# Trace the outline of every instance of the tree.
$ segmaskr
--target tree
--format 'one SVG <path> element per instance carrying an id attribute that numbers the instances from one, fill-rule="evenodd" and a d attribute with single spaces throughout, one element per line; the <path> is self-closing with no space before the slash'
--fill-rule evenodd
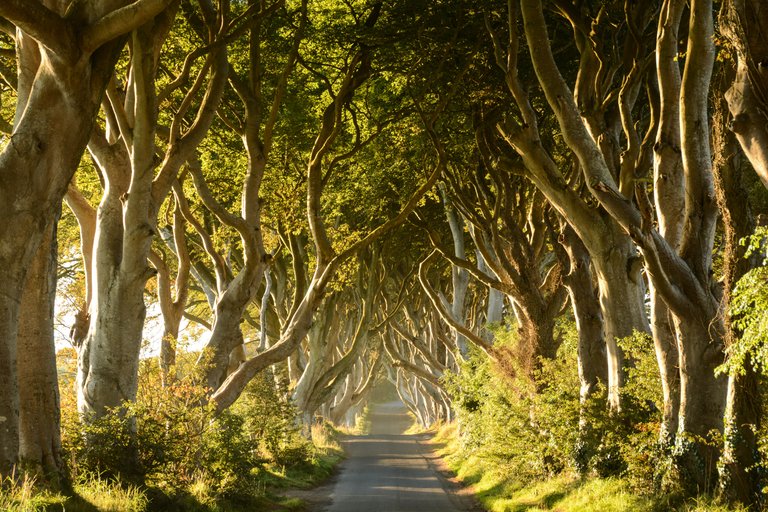
<path id="1" fill-rule="evenodd" d="M 648 332 L 649 327 L 643 305 L 644 284 L 640 275 L 641 261 L 632 242 L 616 220 L 605 210 L 594 208 L 589 199 L 581 196 L 578 186 L 580 181 L 562 168 L 583 168 L 584 162 L 570 162 L 570 155 L 554 154 L 545 147 L 545 142 L 550 145 L 552 127 L 547 124 L 547 117 L 540 120 L 531 98 L 521 79 L 517 3 L 509 1 L 504 29 L 495 28 L 492 17 L 488 16 L 486 25 L 493 42 L 495 63 L 502 70 L 504 81 L 503 86 L 511 96 L 518 111 L 506 116 L 490 105 L 481 110 L 480 124 L 477 132 L 478 146 L 486 155 L 486 160 L 511 172 L 523 175 L 535 185 L 563 218 L 571 225 L 589 252 L 598 282 L 600 303 L 603 315 L 608 366 L 608 402 L 613 409 L 620 408 L 620 390 L 623 377 L 624 358 L 616 340 L 632 335 L 634 331 Z M 528 41 L 530 54 L 538 57 L 539 45 L 550 47 L 550 43 L 539 38 L 534 42 Z M 604 147 L 607 156 L 616 157 L 618 149 L 609 144 Z M 538 80 L 545 90 L 553 83 L 549 77 Z M 600 147 L 592 156 L 601 159 L 605 158 Z M 499 30 L 506 30 L 507 40 L 502 40 Z M 573 95 L 568 91 L 564 97 L 573 102 Z M 592 69 L 592 64 L 585 59 L 583 63 Z M 598 113 L 596 123 L 602 122 Z M 526 36 L 530 33 L 526 24 Z"/>
<path id="2" fill-rule="evenodd" d="M 144 291 L 147 280 L 156 272 L 148 266 L 152 241 L 157 232 L 157 215 L 183 164 L 194 156 L 194 152 L 211 124 L 226 81 L 227 63 L 225 42 L 228 30 L 235 30 L 229 23 L 219 24 L 219 15 L 212 2 L 204 1 L 201 5 L 201 23 L 208 28 L 202 43 L 206 51 L 193 51 L 185 64 L 204 54 L 206 58 L 170 120 L 166 147 L 160 162 L 156 158 L 158 123 L 158 105 L 181 85 L 187 83 L 187 68 L 159 94 L 156 93 L 156 78 L 160 64 L 160 52 L 172 27 L 176 13 L 176 8 L 133 31 L 130 43 L 131 54 L 123 94 L 118 91 L 114 81 L 107 91 L 108 102 L 105 106 L 106 130 L 95 130 L 88 147 L 104 178 L 105 187 L 98 211 L 92 264 L 93 284 L 89 331 L 79 352 L 78 373 L 78 407 L 88 421 L 100 417 L 109 409 L 136 398 L 139 358 L 145 314 Z M 192 120 L 187 120 L 194 98 L 202 96 Z"/>
<path id="3" fill-rule="evenodd" d="M 721 431 L 725 400 L 725 379 L 715 376 L 714 371 L 723 361 L 723 327 L 720 315 L 717 286 L 712 277 L 712 254 L 717 216 L 712 169 L 708 124 L 708 91 L 714 59 L 712 3 L 707 1 L 692 2 L 688 29 L 687 52 L 679 97 L 669 101 L 680 101 L 679 127 L 681 136 L 682 171 L 685 190 L 685 223 L 679 250 L 675 250 L 652 225 L 649 216 L 631 202 L 615 178 L 596 138 L 585 124 L 574 99 L 554 60 L 541 3 L 535 0 L 522 0 L 521 5 L 526 38 L 538 80 L 559 123 L 565 142 L 577 156 L 591 193 L 632 238 L 643 253 L 648 274 L 674 315 L 678 341 L 681 378 L 681 396 L 676 444 L 679 455 L 677 466 L 683 484 L 702 492 L 715 482 L 714 465 L 718 452 L 705 442 L 711 431 Z M 682 10 L 683 2 L 665 1 L 662 7 L 663 16 L 674 17 L 678 9 Z M 629 121 L 631 113 L 625 109 L 622 114 L 627 137 L 631 142 L 633 126 Z"/>
<path id="4" fill-rule="evenodd" d="M 0 401 L 0 473 L 8 473 L 17 460 L 19 447 L 19 397 L 16 361 L 20 299 L 27 269 L 42 240 L 46 227 L 50 225 L 86 144 L 106 86 L 124 42 L 124 35 L 162 12 L 173 0 L 139 0 L 134 2 L 96 3 L 79 3 L 73 9 L 64 11 L 70 6 L 61 2 L 32 0 L 24 1 L 11 0 L 0 3 L 0 15 L 14 27 L 18 62 L 17 104 L 11 141 L 0 154 L 0 172 L 3 176 L 0 192 L 0 216 L 4 221 L 0 233 L 0 272 L 8 291 L 0 301 L 0 386 L 5 390 Z"/>
<path id="5" fill-rule="evenodd" d="M 721 31 L 727 38 L 736 54 L 736 72 L 731 87 L 725 94 L 731 114 L 730 128 L 735 134 L 745 154 L 767 188 L 768 186 L 768 130 L 766 126 L 766 105 L 768 105 L 768 44 L 763 36 L 768 28 L 768 6 L 758 0 L 729 0 L 723 3 L 720 18 Z"/>
<path id="6" fill-rule="evenodd" d="M 53 326 L 54 307 L 56 292 L 57 235 L 56 230 L 58 218 L 54 217 L 45 232 L 42 242 L 37 251 L 28 270 L 21 302 L 18 337 L 18 373 L 20 396 L 19 422 L 20 426 L 19 441 L 20 445 L 19 456 L 22 461 L 31 466 L 47 480 L 55 485 L 62 483 L 65 477 L 61 453 L 60 416 L 59 393 Z"/>
<path id="7" fill-rule="evenodd" d="M 435 165 L 425 173 L 424 181 L 417 185 L 410 196 L 405 199 L 397 212 L 379 224 L 369 228 L 356 240 L 337 249 L 330 238 L 323 206 L 323 193 L 334 170 L 333 148 L 345 128 L 345 115 L 353 98 L 369 80 L 373 72 L 372 61 L 375 48 L 363 42 L 357 42 L 345 51 L 344 64 L 332 79 L 322 74 L 320 80 L 328 90 L 329 100 L 324 104 L 316 137 L 306 162 L 306 216 L 315 258 L 313 272 L 305 292 L 291 307 L 290 314 L 277 343 L 239 366 L 211 396 L 220 410 L 229 406 L 240 394 L 249 380 L 261 370 L 292 355 L 306 336 L 316 311 L 321 305 L 327 289 L 341 267 L 347 260 L 403 223 L 427 191 L 431 189 L 443 169 L 445 157 L 439 146 L 435 145 L 437 156 Z M 434 112 L 422 112 L 422 118 L 427 136 L 432 142 L 436 141 L 435 124 L 445 104 L 439 102 Z M 365 17 L 359 16 L 355 21 L 355 28 L 359 30 L 372 29 L 381 13 L 382 4 L 375 4 Z M 337 153 L 336 157 L 344 158 L 344 154 Z"/>

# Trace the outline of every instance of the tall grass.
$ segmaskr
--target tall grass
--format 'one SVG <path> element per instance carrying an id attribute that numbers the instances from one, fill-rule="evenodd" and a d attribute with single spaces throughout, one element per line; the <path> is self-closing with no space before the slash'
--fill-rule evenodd
<path id="1" fill-rule="evenodd" d="M 0 480 L 0 511 L 7 512 L 33 512 L 39 510 L 58 501 L 56 496 L 46 491 L 38 491 L 35 486 L 35 478 L 25 474 L 20 479 L 13 475 Z"/>
<path id="2" fill-rule="evenodd" d="M 143 512 L 147 510 L 148 501 L 144 493 L 134 486 L 124 486 L 118 481 L 109 481 L 96 476 L 85 478 L 74 486 L 75 496 L 67 496 L 51 492 L 36 485 L 35 478 L 26 473 L 19 478 L 13 477 L 5 478 L 0 486 L 0 512 L 34 512 L 52 510 L 63 510 L 69 512 L 92 512 L 96 510 L 103 512 Z"/>
<path id="3" fill-rule="evenodd" d="M 118 481 L 109 481 L 96 476 L 90 476 L 75 485 L 75 491 L 82 499 L 95 507 L 100 511 L 107 512 L 143 512 L 147 511 L 148 500 L 144 493 L 138 488 L 132 485 L 125 485 Z"/>

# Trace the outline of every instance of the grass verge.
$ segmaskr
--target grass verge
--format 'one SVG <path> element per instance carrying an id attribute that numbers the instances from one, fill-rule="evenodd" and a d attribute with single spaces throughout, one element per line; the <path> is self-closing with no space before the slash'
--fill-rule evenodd
<path id="1" fill-rule="evenodd" d="M 196 479 L 185 491 L 173 494 L 154 487 L 140 487 L 112 479 L 104 479 L 97 475 L 91 475 L 83 478 L 73 486 L 72 492 L 60 493 L 47 490 L 37 485 L 33 477 L 8 478 L 0 482 L 0 512 L 145 512 L 161 510 L 165 512 L 250 512 L 261 510 L 277 512 L 304 510 L 305 504 L 299 499 L 280 496 L 281 491 L 290 488 L 307 488 L 317 485 L 330 476 L 343 456 L 343 452 L 337 440 L 337 433 L 327 425 L 315 425 L 312 430 L 312 443 L 314 447 L 310 458 L 289 466 L 266 465 L 256 476 L 257 485 L 250 493 L 224 496 L 217 495 L 211 490 L 216 486 L 202 478 Z"/>
<path id="2" fill-rule="evenodd" d="M 455 423 L 442 426 L 433 439 L 439 455 L 443 456 L 448 466 L 464 484 L 470 486 L 478 501 L 490 512 L 537 512 L 546 511 L 569 512 L 659 512 L 674 510 L 680 512 L 746 512 L 746 509 L 730 508 L 708 499 L 692 500 L 672 509 L 663 498 L 644 495 L 631 489 L 627 481 L 617 478 L 579 478 L 574 475 L 564 474 L 541 482 L 522 482 L 506 469 L 502 461 L 484 459 L 462 449 L 458 437 Z"/>

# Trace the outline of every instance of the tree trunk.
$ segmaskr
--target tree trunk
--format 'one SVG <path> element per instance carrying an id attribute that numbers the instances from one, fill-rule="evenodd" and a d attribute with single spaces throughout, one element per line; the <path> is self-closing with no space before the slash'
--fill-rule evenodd
<path id="1" fill-rule="evenodd" d="M 63 477 L 61 456 L 60 413 L 59 395 L 53 325 L 56 288 L 56 264 L 57 260 L 56 219 L 47 228 L 42 242 L 28 270 L 24 292 L 22 296 L 19 324 L 18 353 L 18 373 L 20 397 L 20 459 L 40 471 L 49 483 L 58 485 Z"/>
<path id="2" fill-rule="evenodd" d="M 45 229 L 52 220 L 83 153 L 104 91 L 124 42 L 123 35 L 161 12 L 169 3 L 160 1 L 129 6 L 133 16 L 127 17 L 120 7 L 107 9 L 99 3 L 98 8 L 86 3 L 64 15 L 58 12 L 64 8 L 62 2 L 45 2 L 47 9 L 38 9 L 45 15 L 36 20 L 17 2 L 0 3 L 0 13 L 8 22 L 18 24 L 16 35 L 19 77 L 16 114 L 13 133 L 8 144 L 0 155 L 0 173 L 3 177 L 0 193 L 0 273 L 5 291 L 0 301 L 0 385 L 4 391 L 0 400 L 0 473 L 7 473 L 18 457 L 18 384 L 15 363 L 19 307 L 26 269 L 37 249 Z M 98 24 L 106 15 L 112 23 Z"/>
<path id="3" fill-rule="evenodd" d="M 662 420 L 659 435 L 659 441 L 662 448 L 670 448 L 674 443 L 674 438 L 679 426 L 678 422 L 680 407 L 681 391 L 677 337 L 672 320 L 672 314 L 653 284 L 651 283 L 650 287 L 651 307 L 651 323 L 655 352 L 659 368 L 662 388 L 663 400 Z"/>
<path id="4" fill-rule="evenodd" d="M 603 314 L 608 373 L 608 397 L 609 405 L 616 410 L 620 409 L 620 398 L 619 393 L 625 378 L 623 353 L 618 344 L 618 340 L 631 336 L 635 331 L 648 332 L 648 322 L 644 311 L 642 278 L 640 274 L 641 260 L 635 255 L 628 238 L 624 236 L 617 236 L 615 245 L 604 253 L 592 255 L 592 260 L 598 280 L 599 300 Z M 619 226 L 612 226 L 612 230 L 617 231 Z"/>
<path id="5" fill-rule="evenodd" d="M 653 155 L 654 202 L 659 233 L 676 252 L 682 239 L 685 208 L 685 193 L 680 134 L 680 100 L 681 78 L 679 59 L 679 29 L 684 5 L 678 2 L 670 5 L 659 18 L 657 30 L 656 55 L 657 67 L 656 71 L 659 93 L 659 117 Z M 678 428 L 678 418 L 680 402 L 680 381 L 678 348 L 671 312 L 656 286 L 650 281 L 651 325 L 655 350 L 661 378 L 663 397 L 662 421 L 659 434 L 661 447 L 670 448 Z"/>
<path id="6" fill-rule="evenodd" d="M 593 430 L 586 404 L 596 391 L 599 384 L 607 385 L 608 375 L 606 349 L 603 330 L 602 314 L 591 274 L 589 253 L 572 228 L 562 221 L 562 241 L 568 255 L 569 271 L 563 281 L 569 292 L 578 334 L 577 360 L 580 385 L 580 399 L 579 440 L 576 448 L 575 461 L 580 472 L 586 472 L 590 459 L 598 447 L 592 444 Z"/>
<path id="7" fill-rule="evenodd" d="M 762 462 L 756 433 L 761 431 L 762 411 L 760 381 L 750 355 L 744 362 L 743 368 L 733 368 L 729 370 L 724 429 L 724 445 L 719 467 L 719 489 L 722 496 L 731 503 L 738 503 L 748 506 L 759 506 L 763 481 L 759 468 Z M 714 164 L 717 197 L 722 219 L 725 243 L 724 254 L 722 311 L 730 311 L 732 291 L 737 281 L 749 270 L 760 264 L 760 257 L 754 254 L 749 258 L 743 257 L 746 249 L 739 241 L 754 232 L 755 224 L 747 191 L 742 184 L 743 167 L 735 136 L 727 130 L 725 116 L 725 99 L 718 99 L 713 117 L 713 145 L 717 151 Z M 730 315 L 725 313 L 726 345 L 730 347 L 737 343 L 742 334 L 733 325 Z"/>
<path id="8" fill-rule="evenodd" d="M 106 413 L 107 409 L 121 406 L 123 402 L 135 400 L 138 387 L 138 366 L 146 309 L 143 299 L 146 276 L 127 275 L 118 270 L 109 279 L 110 286 L 105 286 L 99 291 L 99 268 L 96 272 L 97 291 L 94 295 L 90 333 L 80 352 L 78 374 L 78 409 L 86 418 L 97 418 Z"/>
<path id="9" fill-rule="evenodd" d="M 463 324 L 465 323 L 464 312 L 466 297 L 469 284 L 469 273 L 464 269 L 455 265 L 451 265 L 452 285 L 452 300 L 450 306 L 450 310 L 454 319 Z M 461 259 L 466 259 L 463 223 L 462 219 L 451 203 L 444 186 L 439 186 L 443 200 L 446 218 L 449 224 L 454 246 L 454 256 Z M 465 336 L 454 330 L 455 341 L 460 355 L 463 359 L 468 356 L 469 344 Z"/>
<path id="10" fill-rule="evenodd" d="M 723 376 L 715 377 L 715 369 L 723 363 L 722 333 L 712 334 L 711 330 L 719 328 L 708 322 L 714 316 L 687 320 L 676 318 L 676 327 L 679 333 L 681 388 L 681 397 L 678 432 L 676 442 L 676 452 L 679 458 L 679 468 L 684 484 L 699 492 L 710 492 L 716 483 L 717 465 L 720 448 L 716 442 L 720 437 L 723 427 L 723 418 L 725 410 L 727 379 Z"/>
<path id="11" fill-rule="evenodd" d="M 190 159 L 212 122 L 225 85 L 228 66 L 225 46 L 214 47 L 211 56 L 211 67 L 202 69 L 198 82 L 206 84 L 194 122 L 181 134 L 179 119 L 173 119 L 171 139 L 161 164 L 155 161 L 157 118 L 156 78 L 159 51 L 168 35 L 178 6 L 176 1 L 174 8 L 142 25 L 132 32 L 131 62 L 124 99 L 114 91 L 109 95 L 109 108 L 132 121 L 126 125 L 119 123 L 111 127 L 126 131 L 113 146 L 100 134 L 92 139 L 89 149 L 103 171 L 107 184 L 103 200 L 99 207 L 94 262 L 94 289 L 89 333 L 81 351 L 78 364 L 78 406 L 85 419 L 101 417 L 108 409 L 136 399 L 139 359 L 146 310 L 143 298 L 146 282 L 155 272 L 148 264 L 153 237 L 157 234 L 157 215 L 177 176 L 179 168 Z M 199 6 L 211 17 L 218 15 L 211 1 L 202 1 Z M 179 116 L 187 113 L 187 108 L 180 108 Z"/>
<path id="12" fill-rule="evenodd" d="M 36 75 L 35 86 L 21 109 L 23 117 L 19 118 L 10 142 L 0 156 L 0 173 L 4 177 L 0 193 L 0 276 L 5 292 L 0 299 L 0 387 L 4 390 L 0 399 L 0 473 L 8 474 L 18 458 L 19 440 L 19 401 L 16 363 L 19 310 L 26 271 L 42 239 L 45 228 L 52 220 L 75 170 L 86 143 L 99 100 L 100 92 L 103 88 L 99 81 L 107 82 L 100 72 L 92 72 L 89 65 L 82 64 L 63 71 L 56 66 L 42 67 Z M 20 66 L 31 65 L 20 56 Z"/>
<path id="13" fill-rule="evenodd" d="M 719 484 L 723 496 L 730 501 L 749 505 L 759 503 L 762 480 L 758 466 L 760 462 L 757 452 L 758 441 L 756 430 L 760 423 L 761 409 L 758 376 L 751 363 L 747 361 L 743 376 L 735 371 L 729 375 L 728 380 L 724 433 L 725 443 L 720 463 Z"/>
<path id="14" fill-rule="evenodd" d="M 722 31 L 730 40 L 736 50 L 737 64 L 736 74 L 730 89 L 725 94 L 732 117 L 730 127 L 735 134 L 745 154 L 765 186 L 768 187 L 768 116 L 765 111 L 768 104 L 768 74 L 766 66 L 768 62 L 768 45 L 765 35 L 768 30 L 768 7 L 763 0 L 728 0 L 724 5 L 720 21 Z"/>
<path id="15" fill-rule="evenodd" d="M 231 356 L 236 349 L 243 346 L 244 340 L 240 325 L 244 308 L 241 301 L 232 302 L 226 291 L 225 296 L 219 299 L 214 310 L 215 316 L 210 336 L 199 361 L 209 366 L 206 375 L 207 386 L 214 390 L 218 388 L 232 371 L 236 370 L 241 361 L 237 360 L 234 365 Z"/>
<path id="16" fill-rule="evenodd" d="M 568 288 L 579 338 L 578 347 L 578 357 L 580 388 L 580 401 L 583 403 L 591 397 L 599 383 L 607 384 L 608 378 L 606 348 L 604 339 L 602 315 L 591 274 L 589 254 L 581 241 L 571 227 L 564 223 L 563 228 L 563 242 L 569 257 L 569 272 L 563 281 Z"/>
<path id="17" fill-rule="evenodd" d="M 0 477 L 9 476 L 18 460 L 19 452 L 19 407 L 20 403 L 17 367 L 17 345 L 16 340 L 18 329 L 18 319 L 20 304 L 21 290 L 16 290 L 14 285 L 23 283 L 25 272 L 23 266 L 18 263 L 12 265 L 11 261 L 4 261 L 0 268 L 0 280 L 6 284 L 6 293 L 0 295 L 0 331 L 4 334 L 0 349 L 0 388 L 4 390 L 0 395 Z"/>
<path id="18" fill-rule="evenodd" d="M 333 352 L 335 348 L 335 344 L 339 342 L 341 323 L 340 316 L 336 308 L 338 300 L 333 295 L 325 301 L 311 328 L 307 334 L 308 346 L 307 362 L 293 392 L 293 400 L 298 410 L 312 415 L 319 404 L 310 405 L 311 398 L 318 383 L 333 364 Z"/>
<path id="19" fill-rule="evenodd" d="M 132 184 L 129 195 L 130 163 L 124 157 L 115 160 L 98 162 L 110 177 L 109 186 L 98 208 L 92 273 L 94 286 L 91 305 L 89 333 L 79 352 L 77 383 L 79 412 L 87 419 L 99 418 L 110 408 L 120 407 L 125 401 L 135 400 L 138 386 L 138 366 L 146 309 L 143 297 L 146 280 L 152 275 L 146 262 L 152 231 L 144 224 L 127 224 L 126 208 L 141 209 L 127 203 L 138 201 L 143 203 L 145 215 L 149 213 L 149 206 L 140 199 L 149 192 Z M 140 240 L 131 239 L 134 245 L 126 246 L 126 242 L 134 231 L 141 231 Z M 128 261 L 138 262 L 143 254 L 144 265 L 128 265 Z"/>

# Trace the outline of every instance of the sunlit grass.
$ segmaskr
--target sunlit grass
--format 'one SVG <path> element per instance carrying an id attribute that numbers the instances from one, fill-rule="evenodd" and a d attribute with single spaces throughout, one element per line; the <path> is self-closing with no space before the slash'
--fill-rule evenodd
<path id="1" fill-rule="evenodd" d="M 313 424 L 311 428 L 311 438 L 312 442 L 317 449 L 324 450 L 341 450 L 341 446 L 338 441 L 337 434 L 331 426 L 325 422 L 321 424 Z"/>
<path id="2" fill-rule="evenodd" d="M 463 451 L 457 437 L 457 428 L 455 424 L 449 424 L 442 427 L 436 434 L 433 441 L 449 466 L 463 483 L 470 486 L 478 501 L 490 512 L 539 512 L 546 511 L 569 512 L 658 512 L 675 510 L 679 512 L 746 512 L 747 509 L 730 507 L 706 498 L 691 500 L 676 508 L 670 508 L 661 497 L 645 496 L 632 490 L 626 481 L 619 478 L 593 478 L 581 479 L 573 475 L 563 475 L 540 482 L 522 482 L 498 461 L 493 461 L 473 455 L 470 450 Z"/>
<path id="3" fill-rule="evenodd" d="M 34 478 L 25 474 L 22 478 L 9 477 L 4 479 L 0 479 L 0 511 L 7 512 L 35 512 L 39 510 L 44 510 L 49 507 L 63 504 L 66 500 L 65 497 L 42 490 L 36 488 Z"/>
<path id="4" fill-rule="evenodd" d="M 68 496 L 52 492 L 37 486 L 34 478 L 26 474 L 21 478 L 5 478 L 0 487 L 0 512 L 34 512 L 51 510 L 73 512 L 143 512 L 147 510 L 148 501 L 144 493 L 134 486 L 124 486 L 117 482 L 108 481 L 97 477 L 91 477 L 84 480 L 74 486 L 75 496 Z"/>
<path id="5" fill-rule="evenodd" d="M 371 429 L 370 410 L 368 406 L 365 406 L 358 416 L 356 416 L 354 425 L 352 426 L 341 425 L 334 427 L 337 431 L 345 435 L 364 435 L 369 434 Z"/>
<path id="6" fill-rule="evenodd" d="M 74 487 L 75 492 L 83 499 L 103 512 L 143 512 L 147 510 L 148 500 L 144 493 L 136 487 L 131 485 L 124 485 L 119 482 L 109 481 L 96 476 L 92 476 L 78 483 Z"/>

